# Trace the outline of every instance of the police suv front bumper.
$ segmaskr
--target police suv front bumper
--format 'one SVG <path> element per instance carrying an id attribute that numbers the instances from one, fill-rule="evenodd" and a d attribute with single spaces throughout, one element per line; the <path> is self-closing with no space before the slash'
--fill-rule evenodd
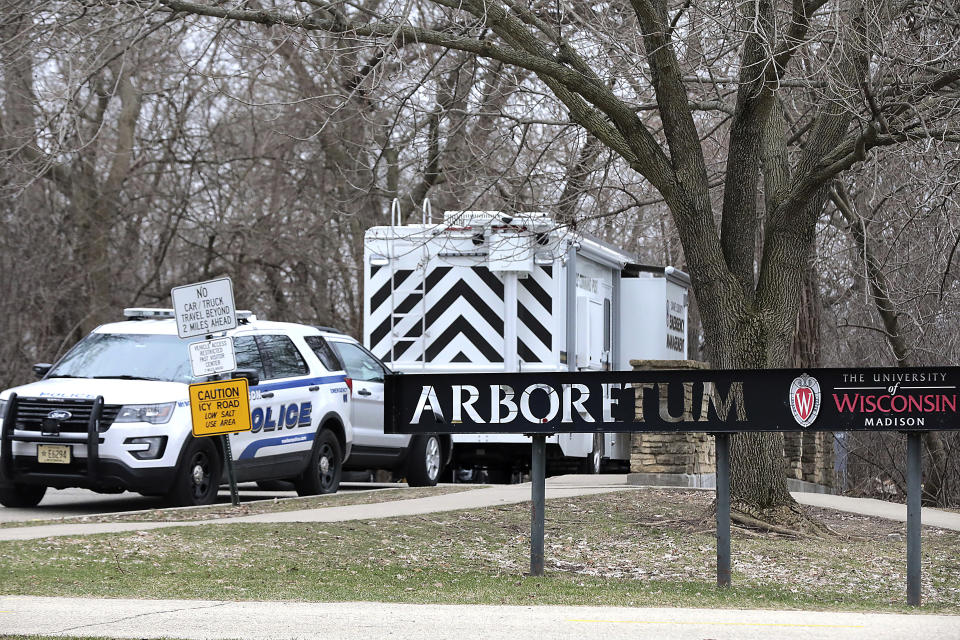
<path id="1" fill-rule="evenodd" d="M 100 458 L 100 447 L 104 442 L 105 430 L 100 428 L 104 416 L 104 404 L 102 396 L 89 403 L 89 417 L 84 413 L 86 432 L 61 433 L 57 430 L 25 431 L 16 432 L 19 399 L 15 393 L 8 399 L 0 433 L 0 482 L 8 486 L 13 483 L 43 485 L 57 488 L 78 487 L 103 492 L 117 492 L 128 490 L 144 493 L 161 493 L 172 484 L 176 467 L 159 467 L 133 468 L 117 460 Z M 37 455 L 15 455 L 14 442 L 39 444 L 68 445 L 72 452 L 67 463 L 41 463 Z M 76 403 L 70 407 L 81 406 L 81 410 L 87 410 L 87 403 Z M 83 452 L 82 456 L 73 454 Z"/>

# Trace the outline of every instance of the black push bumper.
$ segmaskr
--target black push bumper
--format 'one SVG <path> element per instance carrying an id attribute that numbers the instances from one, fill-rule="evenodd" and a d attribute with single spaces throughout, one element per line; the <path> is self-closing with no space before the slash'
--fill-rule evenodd
<path id="1" fill-rule="evenodd" d="M 57 488 L 79 487 L 104 492 L 115 492 L 126 490 L 148 493 L 161 492 L 171 484 L 174 476 L 174 469 L 135 469 L 113 460 L 104 460 L 99 458 L 99 446 L 103 440 L 99 430 L 103 407 L 103 397 L 97 397 L 93 405 L 84 440 L 41 435 L 14 435 L 17 412 L 17 396 L 13 393 L 9 399 L 0 434 L 0 482 L 8 486 L 12 483 L 42 485 Z M 35 457 L 13 456 L 13 442 L 27 442 L 65 444 L 86 444 L 87 458 L 74 458 L 69 464 L 40 464 Z"/>

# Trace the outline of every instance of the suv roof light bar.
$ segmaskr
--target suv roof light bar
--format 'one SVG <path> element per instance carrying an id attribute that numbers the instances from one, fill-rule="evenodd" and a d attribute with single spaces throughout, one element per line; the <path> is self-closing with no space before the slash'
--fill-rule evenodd
<path id="1" fill-rule="evenodd" d="M 123 312 L 124 317 L 133 320 L 156 319 L 172 319 L 176 317 L 173 308 L 125 308 Z M 258 320 L 251 310 L 237 310 L 236 315 L 239 321 L 246 322 Z"/>
<path id="2" fill-rule="evenodd" d="M 174 318 L 174 310 L 171 308 L 125 308 L 123 312 L 124 317 L 135 320 L 144 319 L 170 319 Z"/>

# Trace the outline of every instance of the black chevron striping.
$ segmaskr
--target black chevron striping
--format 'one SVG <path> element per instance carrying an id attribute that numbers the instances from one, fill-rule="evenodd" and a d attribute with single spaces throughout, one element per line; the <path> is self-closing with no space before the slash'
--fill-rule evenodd
<path id="1" fill-rule="evenodd" d="M 540 358 L 521 340 L 518 337 L 518 355 L 522 361 L 527 363 L 542 362 Z"/>
<path id="2" fill-rule="evenodd" d="M 470 306 L 484 318 L 493 330 L 502 335 L 503 331 L 503 321 L 497 313 L 489 307 L 486 301 L 463 280 L 458 280 L 441 299 L 431 305 L 427 312 L 426 319 L 426 326 L 431 327 L 436 320 L 450 307 L 455 303 L 458 298 L 463 297 Z"/>
<path id="3" fill-rule="evenodd" d="M 371 280 L 375 275 L 382 267 L 382 265 L 371 265 L 370 268 L 370 274 Z"/>
<path id="4" fill-rule="evenodd" d="M 478 313 L 487 321 L 491 328 L 499 334 L 503 336 L 503 320 L 494 310 L 490 308 L 486 301 L 463 280 L 458 281 L 436 302 L 427 309 L 427 327 L 433 326 L 434 322 L 461 297 Z"/>
<path id="5" fill-rule="evenodd" d="M 550 296 L 536 281 L 532 276 L 519 281 L 524 288 L 535 298 L 548 313 L 552 314 L 552 300 Z"/>
<path id="6" fill-rule="evenodd" d="M 392 328 L 391 322 L 400 320 L 391 315 L 373 330 L 370 335 L 371 344 L 376 345 L 389 333 Z M 404 337 L 408 338 L 413 337 L 419 337 L 422 333 L 422 323 L 417 321 Z M 418 300 L 420 294 L 415 294 Z"/>
<path id="7" fill-rule="evenodd" d="M 370 337 L 370 344 L 374 346 L 378 345 L 383 338 L 391 331 L 391 317 L 388 316 L 384 321 L 371 332 Z"/>
<path id="8" fill-rule="evenodd" d="M 459 334 L 463 334 L 482 354 L 488 362 L 503 362 L 503 356 L 489 344 L 471 323 L 461 316 L 448 327 L 445 331 L 432 341 L 426 352 L 427 361 L 433 361 L 449 343 Z"/>
<path id="9" fill-rule="evenodd" d="M 416 362 L 422 360 L 422 350 L 417 347 L 417 341 L 413 340 L 398 340 L 394 348 L 395 354 L 395 361 L 400 362 L 409 362 L 411 361 Z M 407 357 L 407 355 L 411 350 L 415 350 L 414 357 Z"/>
<path id="10" fill-rule="evenodd" d="M 413 272 L 413 270 L 397 270 L 393 276 L 394 290 L 399 289 L 400 287 L 407 279 Z"/>
<path id="11" fill-rule="evenodd" d="M 473 271 L 478 274 L 493 292 L 502 300 L 504 296 L 504 285 L 500 278 L 494 274 L 486 267 L 472 267 Z"/>
<path id="12" fill-rule="evenodd" d="M 408 313 L 421 299 L 423 294 L 417 293 L 408 295 L 395 309 L 393 313 L 401 314 Z"/>
<path id="13" fill-rule="evenodd" d="M 391 290 L 391 283 L 389 279 L 385 284 L 381 286 L 371 298 L 371 312 L 375 312 L 390 296 Z M 393 276 L 393 288 L 396 289 L 414 272 L 411 270 L 397 270 Z"/>
<path id="14" fill-rule="evenodd" d="M 423 327 L 421 322 L 416 322 L 406 334 L 404 334 L 404 338 L 415 338 L 420 337 L 423 333 Z"/>
<path id="15" fill-rule="evenodd" d="M 520 322 L 529 328 L 534 334 L 548 349 L 552 349 L 552 339 L 550 333 L 524 305 L 518 303 L 517 308 L 518 318 Z"/>
<path id="16" fill-rule="evenodd" d="M 546 275 L 552 278 L 552 275 L 553 269 L 552 265 L 541 265 L 541 269 L 545 272 Z"/>
<path id="17" fill-rule="evenodd" d="M 390 296 L 390 282 L 389 280 L 379 288 L 371 297 L 370 308 L 372 313 L 376 312 L 379 308 Z"/>
<path id="18" fill-rule="evenodd" d="M 470 362 L 470 360 L 461 350 L 450 362 L 466 363 Z"/>
<path id="19" fill-rule="evenodd" d="M 416 340 L 399 339 L 394 343 L 393 350 L 393 361 L 404 361 L 406 360 L 405 356 L 406 352 L 416 346 Z"/>
<path id="20" fill-rule="evenodd" d="M 426 290 L 427 292 L 431 291 L 434 286 L 453 268 L 451 267 L 434 267 L 428 274 L 426 280 Z"/>

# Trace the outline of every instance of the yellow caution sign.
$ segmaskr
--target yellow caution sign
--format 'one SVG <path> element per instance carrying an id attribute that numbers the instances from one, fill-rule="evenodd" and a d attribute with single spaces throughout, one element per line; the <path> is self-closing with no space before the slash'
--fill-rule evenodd
<path id="1" fill-rule="evenodd" d="M 198 437 L 205 436 L 212 436 L 251 430 L 251 417 L 249 401 L 248 381 L 244 378 L 193 384 L 189 385 L 189 396 L 192 418 L 193 435 Z"/>

